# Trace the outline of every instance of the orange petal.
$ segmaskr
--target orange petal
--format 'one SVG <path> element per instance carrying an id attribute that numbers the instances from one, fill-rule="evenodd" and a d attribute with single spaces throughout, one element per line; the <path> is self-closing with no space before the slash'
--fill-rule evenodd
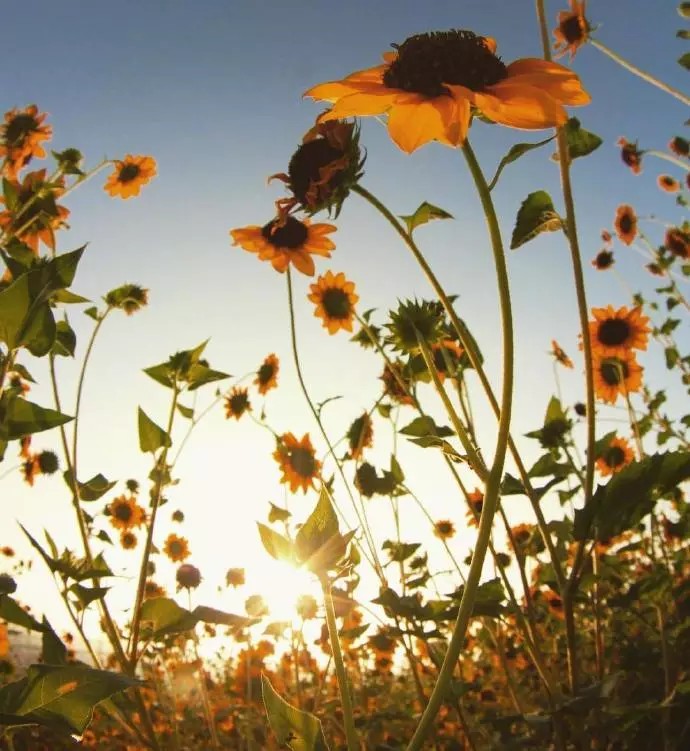
<path id="1" fill-rule="evenodd" d="M 526 73 L 512 76 L 494 85 L 496 87 L 507 85 L 523 85 L 540 89 L 546 92 L 566 105 L 581 105 L 588 104 L 591 100 L 589 94 L 583 89 L 579 78 L 574 75 L 570 76 L 552 75 L 548 73 L 534 72 L 536 73 Z M 493 91 L 494 87 L 487 89 Z"/>
<path id="2" fill-rule="evenodd" d="M 290 259 L 297 270 L 308 276 L 313 276 L 315 272 L 315 267 L 314 262 L 310 255 L 304 251 L 300 250 L 301 251 L 293 251 Z"/>
<path id="3" fill-rule="evenodd" d="M 406 103 L 397 103 L 389 113 L 388 128 L 392 140 L 406 153 L 410 153 L 431 140 L 438 140 L 445 144 L 454 146 L 461 142 L 462 128 L 461 119 L 458 115 L 458 103 L 453 97 L 443 96 L 418 102 Z"/>
<path id="4" fill-rule="evenodd" d="M 344 96 L 372 89 L 377 90 L 383 88 L 382 77 L 387 65 L 376 66 L 376 67 L 356 72 L 342 80 L 322 83 L 308 89 L 302 96 L 329 101 L 335 101 Z"/>
<path id="5" fill-rule="evenodd" d="M 475 103 L 485 116 L 497 123 L 516 128 L 527 129 L 540 129 L 563 125 L 568 119 L 567 113 L 559 102 L 547 93 L 536 88 L 517 85 L 513 86 L 506 84 L 491 86 L 486 90 L 492 93 L 475 93 Z"/>
<path id="6" fill-rule="evenodd" d="M 357 93 L 342 97 L 336 102 L 331 110 L 321 115 L 318 119 L 320 121 L 357 116 L 376 115 L 384 113 L 392 107 L 401 95 L 396 90 L 383 89 L 384 93 Z M 402 95 L 406 98 L 421 98 L 418 94 Z"/>
<path id="7" fill-rule="evenodd" d="M 566 66 L 539 58 L 523 58 L 510 63 L 507 67 L 508 77 L 512 77 L 518 75 L 540 73 L 545 73 L 551 76 L 578 77 L 575 73 Z"/>

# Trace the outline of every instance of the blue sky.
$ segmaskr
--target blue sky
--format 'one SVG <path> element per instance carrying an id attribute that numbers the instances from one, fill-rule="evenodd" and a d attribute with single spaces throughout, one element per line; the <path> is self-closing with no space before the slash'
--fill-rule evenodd
<path id="1" fill-rule="evenodd" d="M 496 38 L 504 61 L 541 54 L 533 3 L 498 0 L 363 2 L 121 1 L 117 3 L 28 2 L 5 9 L 5 109 L 34 102 L 51 116 L 55 148 L 80 147 L 90 164 L 129 153 L 154 155 L 160 175 L 134 200 L 111 199 L 102 189 L 106 172 L 69 196 L 71 230 L 60 238 L 62 252 L 90 242 L 74 288 L 94 300 L 126 280 L 150 287 L 151 307 L 132 319 L 113 315 L 97 344 L 84 401 L 82 473 L 145 479 L 149 462 L 137 450 L 136 407 L 140 404 L 155 420 L 164 421 L 167 395 L 140 370 L 210 337 L 207 353 L 212 365 L 238 376 L 253 371 L 270 351 L 281 358 L 281 387 L 267 402 L 268 419 L 277 431 L 309 432 L 323 449 L 297 386 L 290 357 L 285 279 L 250 254 L 230 245 L 229 229 L 268 221 L 281 187 L 265 178 L 281 170 L 322 107 L 300 97 L 307 87 L 376 64 L 389 45 L 421 31 L 464 27 Z M 621 163 L 616 141 L 622 135 L 648 148 L 664 149 L 671 135 L 682 132 L 687 113 L 679 102 L 634 78 L 589 46 L 573 62 L 593 103 L 572 113 L 605 141 L 595 155 L 574 165 L 573 176 L 591 305 L 625 304 L 628 293 L 615 274 L 595 272 L 588 264 L 600 248 L 600 229 L 611 225 L 618 203 L 630 203 L 671 223 L 681 220 L 673 199 L 656 189 L 656 175 L 666 172 L 682 177 L 671 165 L 649 158 L 636 178 Z M 449 291 L 460 295 L 458 309 L 478 338 L 495 384 L 500 366 L 498 313 L 491 261 L 479 205 L 460 155 L 434 143 L 407 157 L 390 142 L 382 125 L 371 118 L 362 124 L 362 143 L 368 153 L 363 184 L 399 214 L 411 213 L 424 199 L 443 207 L 456 219 L 420 229 L 418 239 Z M 193 436 L 177 467 L 181 483 L 170 491 L 170 507 L 185 510 L 194 560 L 207 572 L 207 601 L 228 567 L 263 560 L 253 522 L 264 517 L 269 501 L 283 499 L 270 435 L 248 423 L 226 423 L 219 406 Z M 569 258 L 562 235 L 543 236 L 509 256 L 516 325 L 517 358 L 515 435 L 537 427 L 554 386 L 548 348 L 555 337 L 574 359 L 577 354 L 577 316 Z M 318 270 L 344 271 L 357 285 L 361 309 L 395 307 L 397 298 L 430 295 L 423 277 L 385 224 L 357 197 L 350 198 L 339 219 L 333 259 L 317 263 Z M 342 394 L 323 414 L 335 437 L 379 394 L 379 361 L 321 328 L 306 297 L 309 280 L 295 276 L 300 344 L 306 375 L 316 401 Z M 675 61 L 688 47 L 674 35 L 683 24 L 672 3 L 589 3 L 602 42 L 679 89 L 686 88 L 687 73 Z M 11 477 L 3 482 L 2 499 L 9 499 L 0 544 L 17 543 L 12 516 L 38 530 L 45 525 L 74 541 L 67 494 L 58 479 L 41 478 L 32 491 Z M 545 188 L 561 207 L 558 171 L 547 146 L 507 169 L 494 195 L 507 244 L 516 210 L 527 193 Z M 461 522 L 465 515 L 437 461 L 401 446 L 416 487 L 435 515 Z M 470 135 L 488 175 L 512 144 L 546 137 L 477 123 Z M 616 246 L 616 269 L 634 290 L 651 284 L 635 251 Z M 578 368 L 561 376 L 567 403 L 582 399 L 582 377 Z M 493 445 L 494 423 L 479 400 L 476 413 L 488 452 Z M 75 367 L 60 363 L 67 405 L 74 390 Z M 37 362 L 35 399 L 49 401 L 47 376 Z M 371 510 L 385 540 L 391 512 L 381 504 Z M 89 329 L 78 310 L 69 313 L 83 345 Z M 298 516 L 309 511 L 316 497 L 290 501 Z M 409 508 L 403 526 L 416 535 L 420 518 Z M 58 447 L 56 434 L 37 437 L 38 447 Z M 547 3 L 551 27 L 564 3 Z M 372 454 L 379 465 L 387 462 L 390 444 Z M 36 587 L 45 585 L 46 573 L 31 574 Z M 159 540 L 172 529 L 165 516 Z M 124 561 L 132 573 L 137 560 Z"/>

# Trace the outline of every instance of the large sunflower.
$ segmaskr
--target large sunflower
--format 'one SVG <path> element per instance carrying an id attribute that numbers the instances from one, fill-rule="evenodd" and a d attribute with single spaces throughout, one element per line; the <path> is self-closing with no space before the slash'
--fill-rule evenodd
<path id="1" fill-rule="evenodd" d="M 277 379 L 279 368 L 279 358 L 274 354 L 270 354 L 265 359 L 256 373 L 256 377 L 253 382 L 258 388 L 258 392 L 264 396 L 271 388 L 277 388 Z"/>
<path id="2" fill-rule="evenodd" d="M 157 166 L 154 157 L 138 155 L 126 155 L 123 160 L 114 161 L 115 169 L 106 182 L 103 189 L 112 196 L 119 196 L 124 199 L 136 196 L 140 193 L 142 187 L 157 175 Z"/>
<path id="3" fill-rule="evenodd" d="M 593 308 L 592 312 L 595 320 L 589 322 L 590 335 L 592 342 L 592 348 L 598 352 L 600 356 L 608 356 L 625 355 L 626 350 L 635 349 L 646 350 L 649 336 L 649 319 L 642 314 L 640 306 L 629 310 L 626 305 L 614 311 L 614 307 L 610 305 L 605 308 Z"/>
<path id="4" fill-rule="evenodd" d="M 316 459 L 314 450 L 307 432 L 300 441 L 291 433 L 286 433 L 281 437 L 273 456 L 280 465 L 283 475 L 280 482 L 289 484 L 291 492 L 295 493 L 299 487 L 305 492 L 311 487 L 321 468 L 321 462 Z"/>
<path id="5" fill-rule="evenodd" d="M 595 393 L 598 398 L 607 403 L 614 404 L 620 394 L 624 396 L 629 393 L 639 391 L 642 386 L 642 375 L 643 369 L 638 363 L 632 350 L 626 350 L 623 354 L 615 356 L 601 356 L 595 350 L 593 360 L 593 372 Z"/>
<path id="6" fill-rule="evenodd" d="M 615 437 L 610 442 L 603 450 L 596 460 L 596 466 L 599 472 L 602 476 L 606 476 L 614 474 L 618 472 L 634 460 L 634 454 L 627 440 L 623 438 Z"/>
<path id="7" fill-rule="evenodd" d="M 52 126 L 44 124 L 47 114 L 38 112 L 36 105 L 31 105 L 22 111 L 15 108 L 5 114 L 5 122 L 0 128 L 0 156 L 5 157 L 2 173 L 10 179 L 16 179 L 18 172 L 34 157 L 40 158 L 45 157 L 45 151 L 41 143 L 48 140 L 52 137 Z"/>
<path id="8" fill-rule="evenodd" d="M 260 260 L 270 261 L 274 269 L 283 273 L 291 262 L 301 272 L 312 277 L 316 269 L 311 255 L 329 257 L 336 244 L 326 236 L 337 229 L 334 225 L 323 223 L 311 224 L 307 218 L 301 221 L 291 216 L 281 219 L 275 219 L 262 226 L 255 225 L 230 230 L 234 245 L 239 245 L 247 251 L 257 253 Z"/>
<path id="9" fill-rule="evenodd" d="M 354 318 L 354 306 L 359 300 L 359 296 L 355 292 L 355 284 L 347 280 L 344 273 L 340 272 L 335 274 L 328 270 L 325 275 L 320 276 L 315 284 L 310 285 L 311 294 L 307 298 L 316 305 L 314 315 L 323 319 L 323 325 L 331 335 L 342 329 L 351 332 Z"/>
<path id="10" fill-rule="evenodd" d="M 432 139 L 455 148 L 464 142 L 474 112 L 496 123 L 522 129 L 539 129 L 563 125 L 568 118 L 563 105 L 583 105 L 590 101 L 576 74 L 559 64 L 539 59 L 525 58 L 506 65 L 495 54 L 496 42 L 465 29 L 419 34 L 408 38 L 392 52 L 385 53 L 382 65 L 353 73 L 342 80 L 320 84 L 308 90 L 304 95 L 334 103 L 332 109 L 321 116 L 320 121 L 358 116 L 388 114 L 388 131 L 393 141 L 408 154 Z"/>

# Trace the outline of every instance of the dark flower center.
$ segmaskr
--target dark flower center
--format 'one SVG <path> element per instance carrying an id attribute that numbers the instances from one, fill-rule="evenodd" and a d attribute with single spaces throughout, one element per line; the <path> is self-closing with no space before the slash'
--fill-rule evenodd
<path id="1" fill-rule="evenodd" d="M 470 502 L 473 509 L 477 514 L 481 514 L 481 513 L 483 509 L 483 498 L 479 499 L 472 499 Z"/>
<path id="2" fill-rule="evenodd" d="M 284 224 L 279 224 L 278 220 L 273 220 L 265 225 L 261 231 L 263 237 L 273 246 L 286 248 L 292 250 L 299 248 L 306 240 L 308 236 L 308 230 L 306 225 L 302 222 L 290 216 L 286 220 Z"/>
<path id="3" fill-rule="evenodd" d="M 670 251 L 675 255 L 685 258 L 688 256 L 688 241 L 690 238 L 676 228 L 668 231 L 666 235 L 665 244 Z"/>
<path id="4" fill-rule="evenodd" d="M 176 557 L 183 553 L 184 548 L 181 542 L 177 540 L 175 540 L 170 543 L 169 548 L 170 554 L 175 557 Z"/>
<path id="5" fill-rule="evenodd" d="M 125 183 L 130 182 L 136 179 L 139 175 L 141 170 L 139 166 L 135 164 L 128 163 L 123 166 L 120 170 L 118 178 L 119 182 Z"/>
<path id="6" fill-rule="evenodd" d="M 563 607 L 563 603 L 561 598 L 558 595 L 552 594 L 549 599 L 549 607 L 555 610 L 560 611 Z"/>
<path id="7" fill-rule="evenodd" d="M 130 505 L 123 503 L 117 505 L 114 512 L 114 516 L 120 521 L 127 522 L 131 519 L 133 515 L 133 511 Z"/>
<path id="8" fill-rule="evenodd" d="M 623 464 L 625 460 L 625 452 L 618 446 L 611 446 L 607 451 L 604 458 L 607 465 L 612 468 L 617 467 Z"/>
<path id="9" fill-rule="evenodd" d="M 448 522 L 441 521 L 436 523 L 436 528 L 439 534 L 443 536 L 449 535 L 453 532 L 452 523 Z"/>
<path id="10" fill-rule="evenodd" d="M 419 93 L 429 97 L 435 97 L 450 93 L 444 84 L 462 85 L 473 91 L 481 91 L 507 77 L 506 65 L 489 49 L 484 38 L 466 30 L 453 30 L 420 34 L 408 38 L 400 45 L 391 45 L 397 49 L 398 55 L 383 75 L 383 82 L 386 87 Z"/>
<path id="11" fill-rule="evenodd" d="M 257 374 L 258 380 L 261 385 L 265 385 L 270 382 L 273 377 L 274 373 L 274 368 L 271 364 L 267 364 L 263 363 L 259 368 Z"/>
<path id="12" fill-rule="evenodd" d="M 231 396 L 230 401 L 230 407 L 234 415 L 235 414 L 240 415 L 247 409 L 248 405 L 248 398 L 247 394 L 242 393 Z"/>
<path id="13" fill-rule="evenodd" d="M 33 116 L 26 114 L 18 114 L 6 125 L 5 134 L 5 139 L 8 144 L 12 146 L 20 146 L 28 134 L 38 130 L 38 123 Z"/>
<path id="14" fill-rule="evenodd" d="M 290 186 L 296 198 L 303 204 L 307 204 L 307 194 L 313 182 L 318 182 L 321 178 L 320 170 L 339 159 L 343 158 L 343 152 L 335 147 L 324 138 L 319 138 L 301 145 L 291 158 L 288 169 L 288 173 L 290 180 Z M 327 187 L 331 189 L 337 188 L 342 181 L 343 171 L 339 169 L 330 179 Z"/>
<path id="15" fill-rule="evenodd" d="M 603 361 L 600 367 L 600 373 L 605 383 L 610 386 L 617 386 L 623 382 L 628 376 L 629 371 L 625 362 L 616 358 Z"/>
<path id="16" fill-rule="evenodd" d="M 580 16 L 576 14 L 569 17 L 560 24 L 559 28 L 568 43 L 576 43 L 582 41 L 585 36 L 585 32 L 584 25 Z"/>
<path id="17" fill-rule="evenodd" d="M 625 144 L 622 149 L 621 154 L 622 159 L 625 164 L 630 167 L 637 167 L 641 162 L 641 154 L 635 144 Z"/>
<path id="18" fill-rule="evenodd" d="M 613 263 L 613 253 L 609 251 L 603 250 L 599 252 L 596 258 L 596 267 L 599 269 L 605 269 L 610 267 Z"/>
<path id="19" fill-rule="evenodd" d="M 310 478 L 314 476 L 315 472 L 315 461 L 313 453 L 306 448 L 298 447 L 290 450 L 289 455 L 289 461 L 292 468 L 298 475 L 304 478 Z"/>
<path id="20" fill-rule="evenodd" d="M 632 217 L 629 213 L 625 213 L 620 217 L 619 222 L 619 228 L 622 234 L 628 234 L 632 231 L 633 227 L 633 221 Z"/>
<path id="21" fill-rule="evenodd" d="M 351 306 L 348 294 L 339 288 L 331 288 L 324 291 L 322 295 L 322 304 L 326 313 L 329 318 L 340 320 L 348 319 L 351 315 Z"/>
<path id="22" fill-rule="evenodd" d="M 601 323 L 598 329 L 597 338 L 603 345 L 611 347 L 619 346 L 628 340 L 631 334 L 630 325 L 624 320 L 617 318 L 608 319 Z"/>

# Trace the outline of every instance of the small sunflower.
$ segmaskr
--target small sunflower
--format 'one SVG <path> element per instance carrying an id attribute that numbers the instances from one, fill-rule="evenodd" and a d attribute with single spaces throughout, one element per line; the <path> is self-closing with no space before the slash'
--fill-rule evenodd
<path id="1" fill-rule="evenodd" d="M 144 509 L 138 505 L 135 498 L 122 495 L 114 499 L 107 507 L 111 523 L 116 529 L 127 530 L 142 526 L 145 522 L 146 515 Z"/>
<path id="2" fill-rule="evenodd" d="M 413 388 L 413 381 L 403 362 L 398 360 L 384 366 L 384 371 L 380 377 L 384 385 L 384 393 L 393 401 L 402 405 L 411 405 L 415 402 L 412 396 Z"/>
<path id="3" fill-rule="evenodd" d="M 642 314 L 640 306 L 629 310 L 625 305 L 617 310 L 610 305 L 605 308 L 593 308 L 592 313 L 595 320 L 589 322 L 589 329 L 592 342 L 592 348 L 601 356 L 607 356 L 624 355 L 627 350 L 634 349 L 646 350 L 650 331 L 648 318 Z"/>
<path id="4" fill-rule="evenodd" d="M 621 356 L 601 356 L 596 353 L 593 359 L 593 372 L 595 393 L 598 398 L 607 403 L 614 404 L 619 396 L 641 390 L 643 368 L 638 364 L 634 354 L 631 350 L 626 350 Z"/>
<path id="5" fill-rule="evenodd" d="M 666 248 L 674 255 L 681 258 L 686 259 L 690 257 L 690 233 L 683 231 L 680 227 L 675 227 L 668 230 L 665 235 L 665 239 L 664 243 Z"/>
<path id="6" fill-rule="evenodd" d="M 188 590 L 195 589 L 200 585 L 202 578 L 200 570 L 196 567 L 190 564 L 182 564 L 178 569 L 176 573 L 176 579 L 179 589 L 183 588 Z"/>
<path id="7" fill-rule="evenodd" d="M 104 190 L 112 196 L 119 196 L 124 199 L 139 195 L 142 187 L 153 179 L 157 173 L 157 166 L 153 157 L 140 155 L 126 155 L 124 159 L 114 161 L 115 169 L 104 185 Z"/>
<path id="8" fill-rule="evenodd" d="M 41 143 L 52 138 L 52 126 L 44 124 L 47 114 L 39 112 L 36 105 L 31 105 L 22 111 L 15 108 L 5 114 L 5 122 L 0 128 L 0 157 L 4 157 L 5 163 L 2 170 L 2 174 L 11 180 L 15 180 L 19 171 L 33 158 L 42 158 L 46 155 Z"/>
<path id="9" fill-rule="evenodd" d="M 557 19 L 558 26 L 554 29 L 553 33 L 555 40 L 554 46 L 555 56 L 560 57 L 569 52 L 571 61 L 578 49 L 588 40 L 591 27 L 585 16 L 586 8 L 586 0 L 569 0 L 570 10 L 559 12 Z"/>
<path id="10" fill-rule="evenodd" d="M 561 597 L 556 593 L 549 589 L 543 592 L 543 597 L 550 613 L 557 618 L 562 620 L 564 617 L 563 602 Z"/>
<path id="11" fill-rule="evenodd" d="M 122 548 L 126 550 L 130 550 L 136 548 L 137 544 L 137 537 L 132 531 L 128 530 L 123 530 L 120 536 L 120 543 Z"/>
<path id="12" fill-rule="evenodd" d="M 665 174 L 658 177 L 657 182 L 658 187 L 665 192 L 672 193 L 677 193 L 680 189 L 680 183 L 676 179 L 669 175 Z"/>
<path id="13" fill-rule="evenodd" d="M 306 493 L 309 488 L 314 486 L 314 479 L 318 476 L 321 466 L 320 461 L 316 459 L 314 450 L 307 432 L 300 441 L 291 433 L 286 433 L 281 436 L 276 450 L 273 455 L 274 459 L 278 462 L 283 474 L 280 482 L 289 484 L 290 491 L 295 493 L 299 487 Z"/>
<path id="14" fill-rule="evenodd" d="M 632 244 L 637 234 L 637 217 L 633 208 L 628 205 L 620 205 L 617 209 L 615 221 L 614 225 L 616 233 L 620 241 L 628 246 Z"/>
<path id="15" fill-rule="evenodd" d="M 226 586 L 231 586 L 236 588 L 245 584 L 245 568 L 230 568 L 226 573 Z"/>
<path id="16" fill-rule="evenodd" d="M 554 358 L 556 362 L 560 363 L 563 367 L 571 369 L 574 367 L 572 360 L 571 360 L 560 346 L 555 340 L 551 340 L 552 348 L 550 353 Z"/>
<path id="17" fill-rule="evenodd" d="M 164 552 L 169 559 L 173 562 L 180 562 L 185 560 L 191 555 L 187 539 L 172 533 L 166 539 L 164 545 Z"/>
<path id="18" fill-rule="evenodd" d="M 248 396 L 248 388 L 234 387 L 225 399 L 226 420 L 233 416 L 237 421 L 242 417 L 244 413 L 251 410 L 251 405 Z"/>
<path id="19" fill-rule="evenodd" d="M 310 223 L 309 219 L 299 220 L 291 216 L 274 219 L 263 226 L 254 225 L 231 230 L 230 234 L 233 240 L 233 245 L 237 245 L 250 252 L 257 253 L 260 260 L 270 261 L 275 270 L 284 273 L 290 263 L 299 271 L 311 277 L 316 272 L 312 254 L 329 258 L 335 245 L 327 235 L 337 230 L 334 225 L 323 223 Z"/>
<path id="20" fill-rule="evenodd" d="M 596 466 L 602 476 L 606 476 L 614 474 L 618 472 L 634 460 L 633 452 L 627 440 L 623 438 L 615 437 L 610 442 L 603 450 L 601 454 L 596 461 Z"/>
<path id="21" fill-rule="evenodd" d="M 145 584 L 144 593 L 144 599 L 152 599 L 158 597 L 165 597 L 166 593 L 165 589 L 155 582 L 154 580 L 148 579 Z"/>
<path id="22" fill-rule="evenodd" d="M 468 519 L 468 524 L 471 526 L 477 526 L 479 516 L 483 509 L 484 493 L 476 487 L 473 492 L 469 493 L 467 497 L 467 501 L 470 507 L 466 515 Z"/>
<path id="23" fill-rule="evenodd" d="M 601 232 L 601 239 L 604 244 L 608 247 L 612 244 L 612 236 L 611 234 L 608 230 L 604 229 Z"/>
<path id="24" fill-rule="evenodd" d="M 384 64 L 353 73 L 342 80 L 320 84 L 308 90 L 304 95 L 333 103 L 332 109 L 320 116 L 319 121 L 388 113 L 387 125 L 390 138 L 408 154 L 433 139 L 454 148 L 463 144 L 474 112 L 496 123 L 512 127 L 531 130 L 563 125 L 568 119 L 563 105 L 583 105 L 590 101 L 576 74 L 561 65 L 539 59 L 520 59 L 506 66 L 496 54 L 496 42 L 467 30 L 446 31 L 417 34 L 394 46 L 395 52 L 384 53 Z"/>
<path id="25" fill-rule="evenodd" d="M 373 428 L 371 419 L 368 413 L 364 412 L 362 415 L 353 421 L 348 430 L 347 435 L 348 444 L 350 449 L 350 455 L 352 459 L 357 459 L 362 456 L 364 448 L 371 447 L 373 440 Z"/>
<path id="26" fill-rule="evenodd" d="M 359 296 L 355 292 L 355 284 L 347 280 L 343 272 L 335 274 L 328 270 L 325 275 L 320 276 L 315 284 L 310 285 L 311 294 L 307 298 L 316 305 L 314 315 L 323 319 L 323 326 L 332 335 L 342 329 L 351 332 L 354 318 L 354 307 L 359 300 Z"/>
<path id="27" fill-rule="evenodd" d="M 612 267 L 615 262 L 613 252 L 602 248 L 592 261 L 592 266 L 598 270 L 606 270 Z"/>
<path id="28" fill-rule="evenodd" d="M 682 157 L 686 157 L 690 156 L 690 141 L 680 136 L 674 136 L 669 143 L 669 149 L 678 156 Z"/>
<path id="29" fill-rule="evenodd" d="M 621 147 L 621 158 L 624 164 L 629 167 L 634 174 L 640 174 L 642 167 L 642 158 L 645 152 L 639 149 L 637 142 L 629 142 L 623 136 L 617 140 L 617 145 Z"/>
<path id="30" fill-rule="evenodd" d="M 446 338 L 431 345 L 431 349 L 434 363 L 438 377 L 441 382 L 445 381 L 446 376 L 455 377 L 460 367 L 462 357 L 465 353 L 464 349 L 454 340 Z"/>
<path id="31" fill-rule="evenodd" d="M 526 524 L 521 524 L 511 528 L 511 532 L 514 542 L 518 547 L 522 548 L 528 544 L 532 537 L 533 531 L 533 526 Z"/>
<path id="32" fill-rule="evenodd" d="M 389 311 L 390 322 L 385 325 L 390 331 L 390 340 L 394 347 L 399 351 L 412 354 L 419 353 L 421 349 L 419 341 L 421 338 L 429 347 L 443 340 L 445 336 L 444 325 L 444 311 L 439 301 L 415 300 L 399 301 L 398 309 Z"/>
<path id="33" fill-rule="evenodd" d="M 435 522 L 433 532 L 436 537 L 442 540 L 450 539 L 454 536 L 456 531 L 453 523 L 448 520 L 440 520 Z"/>
<path id="34" fill-rule="evenodd" d="M 270 354 L 265 359 L 256 373 L 256 377 L 253 382 L 258 388 L 258 392 L 263 395 L 273 388 L 277 388 L 277 378 L 279 370 L 279 358 L 274 354 Z"/>

